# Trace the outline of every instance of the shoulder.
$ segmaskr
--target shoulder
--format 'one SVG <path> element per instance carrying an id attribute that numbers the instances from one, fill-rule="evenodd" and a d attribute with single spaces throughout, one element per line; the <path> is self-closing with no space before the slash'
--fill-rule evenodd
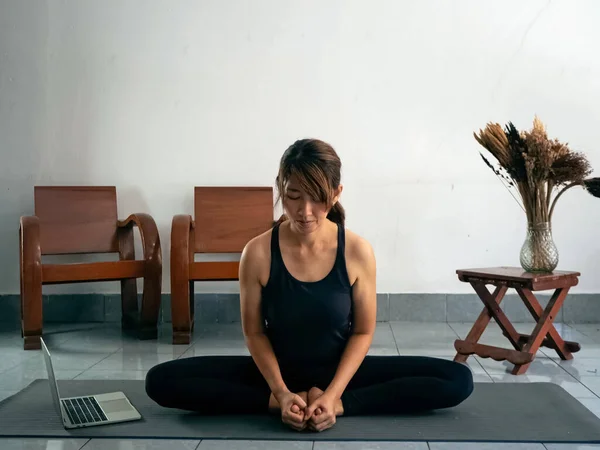
<path id="1" fill-rule="evenodd" d="M 244 278 L 246 281 L 250 278 L 259 279 L 262 283 L 265 273 L 265 269 L 267 274 L 270 263 L 270 249 L 272 229 L 270 229 L 253 238 L 247 243 L 242 251 L 240 261 L 240 279 Z"/>
<path id="2" fill-rule="evenodd" d="M 345 230 L 346 240 L 346 251 L 347 257 L 351 258 L 353 261 L 365 263 L 375 260 L 375 255 L 372 246 L 368 240 L 354 232 L 348 229 Z"/>
<path id="3" fill-rule="evenodd" d="M 351 279 L 355 280 L 360 274 L 370 273 L 374 273 L 376 266 L 376 260 L 374 251 L 372 246 L 368 240 L 354 232 L 348 229 L 345 230 L 346 244 L 346 260 L 348 268 L 352 273 Z"/>

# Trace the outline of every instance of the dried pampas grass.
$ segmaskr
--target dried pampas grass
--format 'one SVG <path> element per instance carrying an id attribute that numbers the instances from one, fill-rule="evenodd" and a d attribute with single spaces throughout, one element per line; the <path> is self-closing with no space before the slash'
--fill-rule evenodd
<path id="1" fill-rule="evenodd" d="M 504 128 L 498 123 L 488 123 L 485 128 L 474 134 L 475 140 L 495 158 L 499 167 L 495 166 L 481 154 L 484 161 L 504 183 L 509 190 L 517 189 L 520 201 L 513 195 L 525 212 L 529 224 L 534 226 L 545 223 L 550 223 L 556 202 L 565 191 L 576 186 L 581 186 L 592 195 L 600 198 L 600 178 L 587 178 L 591 172 L 591 167 L 585 155 L 571 150 L 567 144 L 548 138 L 546 126 L 535 116 L 531 130 L 519 131 L 511 121 Z"/>

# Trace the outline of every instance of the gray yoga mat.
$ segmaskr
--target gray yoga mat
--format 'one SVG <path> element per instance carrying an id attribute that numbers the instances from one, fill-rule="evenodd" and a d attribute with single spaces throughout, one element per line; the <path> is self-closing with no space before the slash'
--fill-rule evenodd
<path id="1" fill-rule="evenodd" d="M 62 397 L 117 391 L 124 391 L 144 418 L 140 421 L 66 431 L 53 406 L 47 380 L 36 380 L 20 392 L 0 402 L 0 437 L 20 437 L 145 438 L 280 440 L 323 440 L 420 441 L 557 442 L 600 443 L 600 420 L 561 387 L 550 383 L 476 383 L 474 393 L 458 407 L 421 415 L 399 416 L 340 417 L 334 427 L 321 433 L 295 431 L 288 428 L 275 416 L 221 416 L 211 417 L 160 407 L 147 397 L 143 381 L 85 380 L 58 381 Z"/>

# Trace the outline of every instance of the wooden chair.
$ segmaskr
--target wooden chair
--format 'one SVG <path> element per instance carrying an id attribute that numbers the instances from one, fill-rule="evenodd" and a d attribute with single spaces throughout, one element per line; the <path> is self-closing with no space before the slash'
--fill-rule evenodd
<path id="1" fill-rule="evenodd" d="M 122 307 L 122 329 L 137 329 L 139 339 L 153 339 L 157 337 L 157 325 L 160 302 L 162 279 L 162 258 L 160 241 L 156 223 L 149 214 L 133 214 L 123 221 L 118 221 L 116 187 L 48 187 L 36 186 L 34 190 L 35 216 L 21 216 L 19 237 L 20 251 L 21 325 L 25 349 L 39 349 L 43 323 L 42 304 L 42 285 L 73 283 L 89 281 L 121 281 Z M 42 264 L 42 255 L 54 255 L 119 252 L 119 261 L 64 264 Z M 144 260 L 135 260 L 133 226 L 140 228 Z M 144 277 L 141 317 L 138 317 L 138 305 L 136 279 Z"/>
<path id="2" fill-rule="evenodd" d="M 238 280 L 239 261 L 195 262 L 195 253 L 240 253 L 246 244 L 254 237 L 268 230 L 273 224 L 273 187 L 195 187 L 194 200 L 195 221 L 190 215 L 177 215 L 173 218 L 171 236 L 171 301 L 173 336 L 173 344 L 190 344 L 194 323 L 194 283 L 198 281 L 213 281 Z"/>

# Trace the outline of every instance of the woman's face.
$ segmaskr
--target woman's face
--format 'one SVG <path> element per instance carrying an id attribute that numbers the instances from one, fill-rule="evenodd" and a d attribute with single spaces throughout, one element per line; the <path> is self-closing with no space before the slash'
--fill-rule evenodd
<path id="1" fill-rule="evenodd" d="M 292 175 L 286 185 L 283 200 L 283 205 L 287 216 L 295 230 L 303 234 L 308 234 L 313 232 L 319 228 L 326 220 L 329 210 L 325 202 L 318 202 L 311 198 L 302 188 L 296 177 Z M 334 196 L 333 201 L 337 202 L 339 194 Z"/>

